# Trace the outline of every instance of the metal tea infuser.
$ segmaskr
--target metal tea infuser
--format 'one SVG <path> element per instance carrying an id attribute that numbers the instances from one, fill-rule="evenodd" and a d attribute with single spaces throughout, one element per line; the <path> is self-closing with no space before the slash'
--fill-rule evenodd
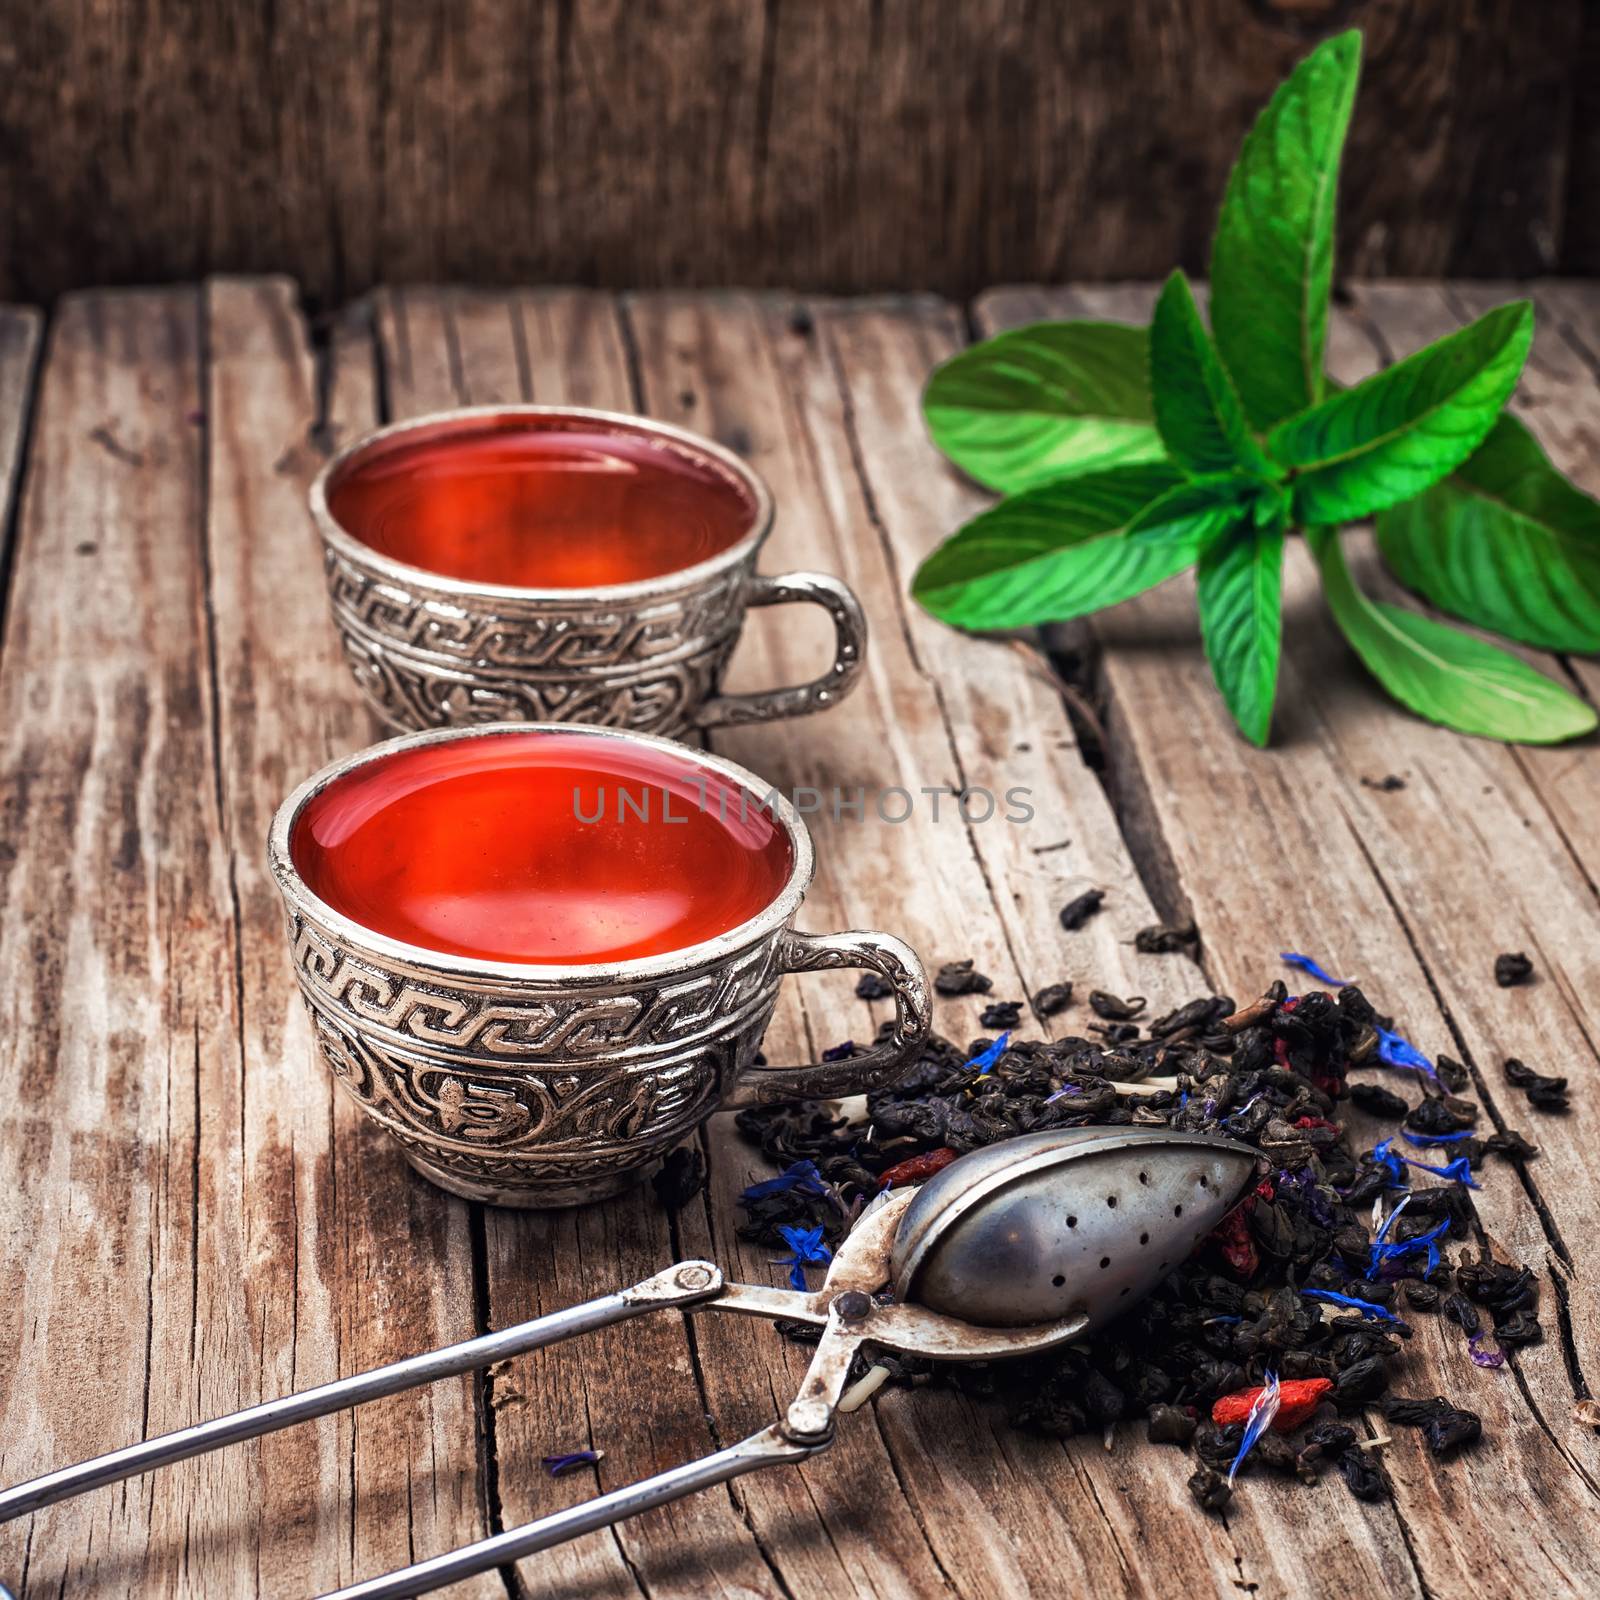
<path id="1" fill-rule="evenodd" d="M 762 1467 L 805 1460 L 830 1446 L 854 1358 L 863 1345 L 934 1360 L 993 1360 L 1041 1351 L 1084 1336 L 1125 1310 L 1189 1255 L 1238 1198 L 1255 1171 L 1257 1151 L 1231 1139 L 1156 1129 L 1088 1127 L 1023 1135 L 961 1156 L 920 1188 L 896 1191 L 861 1219 L 834 1256 L 821 1289 L 806 1291 L 731 1283 L 710 1261 L 682 1261 L 633 1286 L 574 1307 L 134 1445 L 0 1492 L 0 1522 L 27 1514 L 87 1490 L 431 1381 L 476 1369 L 654 1310 L 725 1311 L 812 1324 L 822 1333 L 800 1389 L 783 1418 L 736 1444 L 514 1529 L 325 1596 L 322 1600 L 400 1600 L 473 1576 Z"/>

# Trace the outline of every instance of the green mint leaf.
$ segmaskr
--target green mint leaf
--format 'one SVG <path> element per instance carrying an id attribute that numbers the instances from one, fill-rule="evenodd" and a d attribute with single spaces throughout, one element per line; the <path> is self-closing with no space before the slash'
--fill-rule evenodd
<path id="1" fill-rule="evenodd" d="M 1259 116 L 1232 171 L 1219 216 L 1211 260 L 1211 321 L 1218 346 L 1254 427 L 1263 431 L 1324 397 L 1322 370 L 1327 327 L 1339 162 L 1355 98 L 1361 55 L 1361 34 L 1350 30 L 1323 43 L 1298 66 Z"/>
<path id="2" fill-rule="evenodd" d="M 1007 331 L 960 352 L 933 371 L 923 397 L 924 416 L 933 442 L 952 462 L 982 484 L 1004 493 L 1016 492 L 1057 477 L 1163 458 L 1148 387 L 1148 338 L 1146 330 L 1122 324 L 1076 321 L 1034 324 Z"/>
<path id="3" fill-rule="evenodd" d="M 1267 743 L 1276 690 L 1281 648 L 1281 597 L 1285 528 L 1281 519 L 1264 527 L 1246 526 L 1212 543 L 1200 556 L 1197 574 L 1200 622 L 1206 650 L 1218 688 L 1242 732 L 1259 747 Z"/>
<path id="4" fill-rule="evenodd" d="M 1265 476 L 1271 469 L 1198 312 L 1187 278 L 1179 270 L 1169 277 L 1156 304 L 1150 330 L 1151 381 L 1156 422 L 1168 455 L 1191 474 L 1210 474 L 1240 469 Z"/>
<path id="5" fill-rule="evenodd" d="M 1511 303 L 1280 425 L 1270 434 L 1269 449 L 1278 461 L 1293 470 L 1294 516 L 1303 525 L 1326 525 L 1360 518 L 1419 494 L 1461 465 L 1485 438 L 1513 390 L 1531 344 L 1534 317 L 1528 301 Z"/>
<path id="6" fill-rule="evenodd" d="M 1443 610 L 1495 632 L 1554 651 L 1600 652 L 1600 503 L 1572 485 L 1553 467 L 1533 435 L 1515 417 L 1503 414 L 1481 447 L 1457 472 L 1416 499 L 1384 511 L 1378 519 L 1379 545 L 1389 566 L 1401 580 Z"/>
<path id="7" fill-rule="evenodd" d="M 968 629 L 1004 629 L 1085 615 L 1138 594 L 1193 564 L 1206 531 L 1198 522 L 1191 538 L 1138 541 L 1123 536 L 1142 511 L 1183 481 L 1177 469 L 1163 462 L 1117 467 L 1047 484 L 1008 498 L 963 526 L 924 561 L 913 579 L 912 596 L 934 616 Z"/>
<path id="8" fill-rule="evenodd" d="M 1224 473 L 1182 480 L 1141 509 L 1127 525 L 1127 537 L 1139 542 L 1159 544 L 1175 540 L 1203 548 L 1251 514 L 1261 495 L 1269 498 L 1278 492 L 1272 487 L 1247 476 Z"/>
<path id="9" fill-rule="evenodd" d="M 1339 627 L 1364 664 L 1396 699 L 1423 717 L 1465 733 L 1520 743 L 1555 743 L 1587 734 L 1597 726 L 1594 708 L 1511 653 L 1431 619 L 1367 598 L 1355 585 L 1344 560 L 1337 533 L 1331 529 L 1311 529 L 1307 533 L 1322 572 L 1324 592 Z"/>

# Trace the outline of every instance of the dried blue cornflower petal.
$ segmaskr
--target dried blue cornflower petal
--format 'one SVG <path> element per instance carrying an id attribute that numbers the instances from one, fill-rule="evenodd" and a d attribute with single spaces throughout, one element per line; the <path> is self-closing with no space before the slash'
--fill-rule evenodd
<path id="1" fill-rule="evenodd" d="M 596 1464 L 604 1457 L 604 1452 L 592 1449 L 587 1449 L 563 1454 L 545 1455 L 541 1462 L 552 1477 L 558 1476 L 579 1466 Z"/>
<path id="2" fill-rule="evenodd" d="M 1402 1128 L 1401 1135 L 1406 1141 L 1414 1146 L 1424 1148 L 1463 1141 L 1475 1137 L 1472 1129 L 1439 1134 L 1419 1133 Z"/>
<path id="3" fill-rule="evenodd" d="M 1264 1091 L 1258 1091 L 1253 1094 L 1240 1106 L 1222 1118 L 1221 1121 L 1224 1126 L 1230 1124 L 1247 1113 L 1253 1106 L 1263 1098 Z"/>
<path id="4" fill-rule="evenodd" d="M 1469 1157 L 1462 1156 L 1441 1167 L 1436 1167 L 1408 1158 L 1402 1158 L 1409 1166 L 1462 1184 L 1470 1189 L 1478 1189 L 1482 1187 L 1472 1178 Z"/>
<path id="5" fill-rule="evenodd" d="M 1488 1337 L 1487 1331 L 1481 1330 L 1468 1337 L 1469 1354 L 1475 1365 L 1484 1368 L 1496 1369 L 1505 1366 L 1505 1355 L 1503 1350 L 1496 1348 L 1480 1348 L 1480 1341 Z"/>
<path id="6" fill-rule="evenodd" d="M 823 1241 L 822 1225 L 806 1228 L 791 1224 L 782 1224 L 778 1230 L 785 1243 L 792 1249 L 793 1255 L 789 1260 L 778 1264 L 790 1266 L 789 1281 L 792 1288 L 803 1293 L 807 1288 L 805 1266 L 812 1264 L 824 1264 L 832 1260 L 832 1251 Z"/>
<path id="7" fill-rule="evenodd" d="M 1376 1232 L 1370 1250 L 1367 1278 L 1374 1278 L 1380 1266 L 1391 1252 L 1385 1242 L 1392 1225 L 1409 1203 L 1411 1198 L 1408 1194 L 1388 1215 Z M 1374 1159 L 1383 1162 L 1389 1160 L 1388 1147 L 1390 1141 L 1386 1140 L 1373 1150 Z M 1402 1166 L 1401 1171 L 1403 1183 L 1404 1179 Z"/>
<path id="8" fill-rule="evenodd" d="M 1230 1467 L 1227 1480 L 1230 1488 L 1242 1463 L 1261 1436 L 1270 1426 L 1280 1408 L 1280 1386 L 1276 1371 L 1269 1368 L 1264 1375 L 1263 1387 L 1250 1408 L 1239 1449 Z"/>
<path id="9" fill-rule="evenodd" d="M 1459 1157 L 1443 1166 L 1432 1166 L 1392 1150 L 1392 1139 L 1386 1139 L 1373 1148 L 1372 1157 L 1375 1164 L 1385 1167 L 1392 1174 L 1396 1186 L 1405 1185 L 1404 1168 L 1409 1167 L 1461 1183 L 1472 1189 L 1482 1188 L 1471 1175 L 1470 1159 L 1466 1156 Z"/>
<path id="10" fill-rule="evenodd" d="M 1385 1168 L 1390 1175 L 1391 1187 L 1410 1187 L 1405 1168 L 1405 1158 L 1392 1150 L 1392 1138 L 1383 1140 L 1372 1149 L 1371 1158 L 1375 1165 Z"/>
<path id="11" fill-rule="evenodd" d="M 1302 1297 L 1342 1305 L 1359 1311 L 1363 1317 L 1372 1320 L 1380 1320 L 1398 1324 L 1403 1320 L 1385 1306 L 1330 1290 L 1318 1290 L 1308 1289 L 1301 1291 Z"/>
<path id="12" fill-rule="evenodd" d="M 1355 980 L 1333 977 L 1314 959 L 1301 953 L 1285 951 L 1280 953 L 1280 958 L 1285 964 L 1303 971 L 1322 982 L 1336 988 L 1346 987 Z"/>
<path id="13" fill-rule="evenodd" d="M 747 1204 L 773 1194 L 792 1190 L 804 1195 L 820 1198 L 833 1194 L 832 1186 L 822 1177 L 813 1159 L 803 1159 L 792 1164 L 777 1176 L 750 1185 L 741 1192 L 740 1201 Z"/>
<path id="14" fill-rule="evenodd" d="M 1375 1029 L 1380 1041 L 1377 1053 L 1380 1060 L 1391 1066 L 1408 1070 L 1419 1071 L 1437 1081 L 1438 1075 L 1433 1063 L 1427 1056 L 1399 1034 L 1380 1026 Z"/>
<path id="15" fill-rule="evenodd" d="M 1010 1031 L 1005 1031 L 981 1052 L 965 1063 L 966 1068 L 975 1070 L 981 1075 L 986 1074 L 991 1070 L 1005 1050 L 1011 1036 Z"/>
<path id="16" fill-rule="evenodd" d="M 1427 1269 L 1430 1273 L 1439 1265 L 1440 1257 L 1437 1240 L 1445 1235 L 1450 1226 L 1450 1218 L 1446 1218 L 1434 1227 L 1415 1237 L 1401 1241 L 1389 1242 L 1387 1236 L 1395 1220 L 1410 1202 L 1409 1194 L 1390 1214 L 1383 1223 L 1373 1241 L 1367 1274 L 1368 1280 L 1376 1280 L 1381 1267 L 1386 1263 L 1420 1251 L 1427 1252 Z"/>

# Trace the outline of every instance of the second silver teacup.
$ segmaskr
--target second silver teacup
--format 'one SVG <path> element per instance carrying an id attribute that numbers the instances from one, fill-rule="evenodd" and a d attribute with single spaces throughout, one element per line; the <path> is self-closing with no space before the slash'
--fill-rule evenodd
<path id="1" fill-rule="evenodd" d="M 335 455 L 311 485 L 310 511 L 321 538 L 334 620 L 356 679 L 381 720 L 398 731 L 518 720 L 598 724 L 671 735 L 702 727 L 789 717 L 828 707 L 849 691 L 863 663 L 867 629 L 857 597 L 837 578 L 808 572 L 766 577 L 753 569 L 774 514 L 771 495 L 759 476 L 736 455 L 690 432 L 640 418 L 581 408 L 517 406 L 460 409 L 382 428 Z M 620 473 L 670 473 L 699 484 L 724 514 L 732 496 L 734 522 L 714 549 L 617 569 L 648 571 L 629 581 L 605 581 L 604 562 L 592 563 L 597 582 L 572 565 L 592 546 L 615 539 L 622 550 L 659 499 L 649 488 L 615 518 L 543 528 L 530 472 L 526 501 L 470 495 L 443 481 L 419 489 L 396 517 L 437 522 L 441 539 L 390 538 L 386 526 L 366 527 L 348 509 L 369 484 L 419 458 L 444 465 L 524 440 L 543 450 L 556 439 L 575 440 L 571 462 L 580 473 L 592 464 L 597 489 L 615 487 Z M 749 608 L 792 602 L 820 605 L 835 623 L 835 650 L 828 670 L 809 683 L 757 693 L 722 695 L 719 684 Z M 547 546 L 565 564 L 560 583 L 484 581 L 483 546 L 512 532 L 495 524 L 508 502 L 516 507 L 516 537 Z M 494 470 L 514 474 L 518 464 L 501 462 Z"/>
<path id="2" fill-rule="evenodd" d="M 840 1097 L 895 1080 L 914 1057 L 930 1025 L 926 978 L 913 950 L 882 932 L 800 933 L 792 925 L 813 873 L 812 843 L 795 808 L 733 764 L 663 739 L 595 727 L 505 726 L 411 734 L 336 763 L 307 781 L 281 806 L 270 831 L 269 864 L 285 900 L 293 962 L 323 1057 L 337 1079 L 422 1174 L 459 1195 L 508 1205 L 561 1207 L 623 1190 L 715 1110 L 764 1099 Z M 895 1023 L 877 1044 L 845 1059 L 788 1070 L 754 1065 L 785 973 L 863 967 L 883 977 L 894 994 Z M 732 845 L 689 845 L 670 865 L 680 839 L 717 839 L 720 827 Z M 540 807 L 560 824 L 553 841 L 539 826 Z"/>

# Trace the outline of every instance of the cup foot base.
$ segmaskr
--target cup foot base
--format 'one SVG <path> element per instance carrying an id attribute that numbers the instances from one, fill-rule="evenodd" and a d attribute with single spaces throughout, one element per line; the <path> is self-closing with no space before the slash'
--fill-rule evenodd
<path id="1" fill-rule="evenodd" d="M 652 1162 L 617 1173 L 570 1182 L 551 1181 L 505 1185 L 466 1177 L 434 1164 L 409 1149 L 402 1152 L 414 1170 L 435 1185 L 461 1198 L 501 1207 L 521 1209 L 561 1209 L 606 1200 L 635 1187 L 657 1169 L 660 1162 Z"/>

